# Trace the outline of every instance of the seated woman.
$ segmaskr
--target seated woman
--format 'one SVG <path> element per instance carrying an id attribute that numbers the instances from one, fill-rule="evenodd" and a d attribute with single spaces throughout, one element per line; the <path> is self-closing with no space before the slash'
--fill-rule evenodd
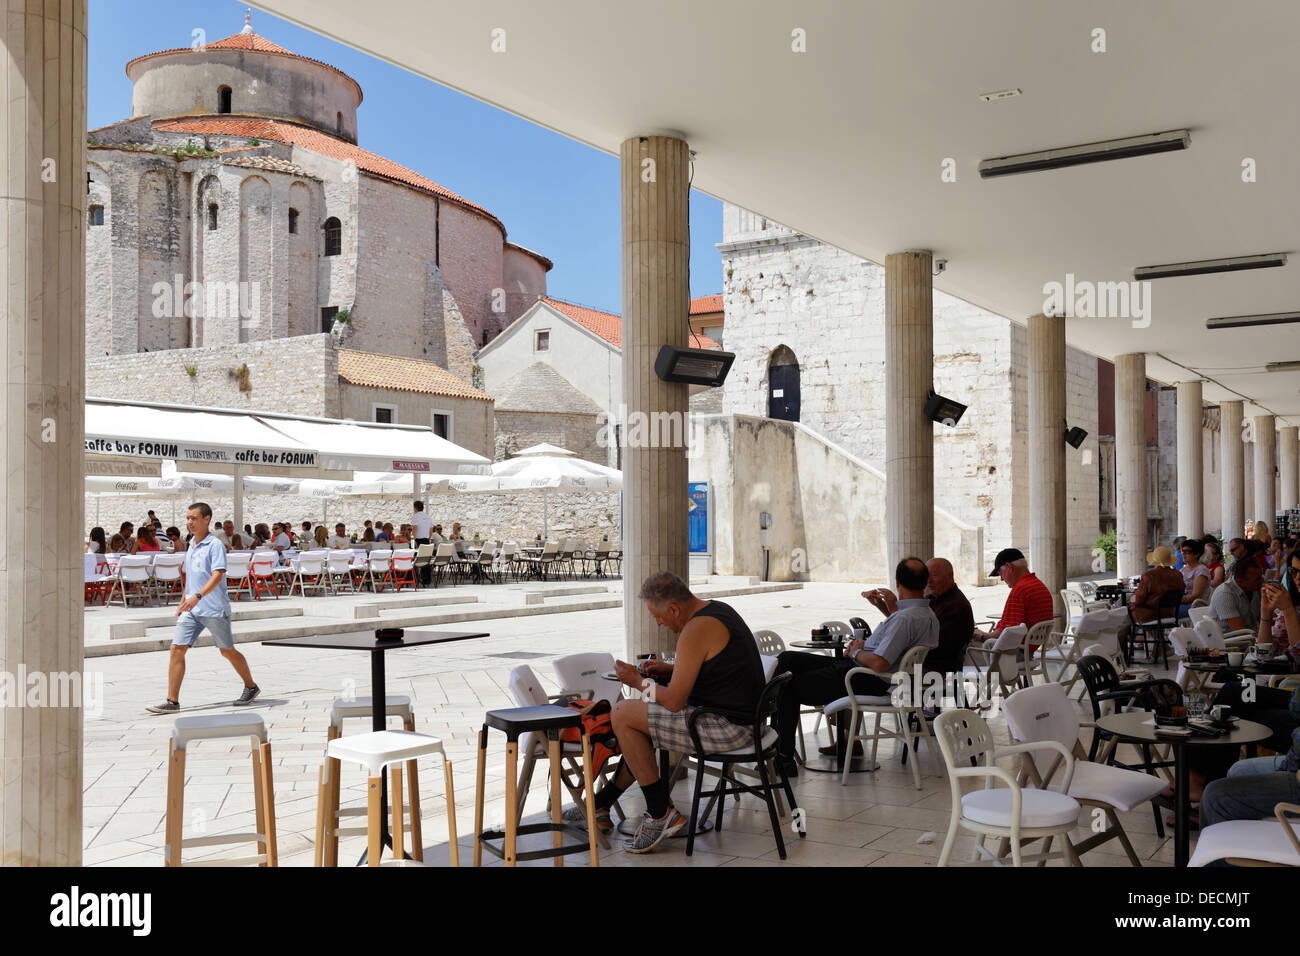
<path id="1" fill-rule="evenodd" d="M 328 547 L 328 540 L 329 536 L 327 530 L 323 524 L 318 524 L 315 528 L 313 534 L 316 547 L 322 549 Z"/>
<path id="2" fill-rule="evenodd" d="M 376 536 L 373 528 L 366 528 L 360 540 L 363 542 L 376 542 Z"/>
<path id="3" fill-rule="evenodd" d="M 1210 574 L 1210 588 L 1211 592 L 1226 581 L 1226 572 L 1220 545 L 1212 540 L 1206 540 L 1205 545 L 1205 551 L 1202 556 L 1202 560 Z"/>
<path id="4" fill-rule="evenodd" d="M 135 553 L 148 552 L 157 552 L 161 550 L 160 546 L 155 536 L 154 529 L 149 526 L 142 526 L 138 529 Z"/>
<path id="5" fill-rule="evenodd" d="M 1172 590 L 1182 593 L 1184 589 L 1184 582 L 1182 574 L 1172 568 L 1174 561 L 1173 555 L 1168 548 L 1162 546 L 1147 555 L 1147 562 L 1153 566 L 1141 576 L 1138 586 L 1129 603 L 1134 621 L 1141 623 L 1149 623 L 1155 621 L 1159 613 L 1158 603 L 1161 596 Z"/>
<path id="6" fill-rule="evenodd" d="M 1184 584 L 1183 597 L 1179 611 L 1181 616 L 1185 616 L 1193 603 L 1198 600 L 1208 602 L 1210 594 L 1210 574 L 1208 568 L 1200 562 L 1205 550 L 1204 544 L 1196 539 L 1187 539 L 1182 546 L 1183 566 L 1181 573 Z"/>
<path id="7" fill-rule="evenodd" d="M 88 541 L 85 547 L 85 553 L 103 554 L 108 552 L 108 546 L 103 527 L 97 526 L 91 529 Z"/>

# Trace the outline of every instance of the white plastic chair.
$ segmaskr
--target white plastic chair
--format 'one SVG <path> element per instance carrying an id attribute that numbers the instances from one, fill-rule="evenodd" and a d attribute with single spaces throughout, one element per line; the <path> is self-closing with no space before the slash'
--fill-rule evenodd
<path id="1" fill-rule="evenodd" d="M 269 590 L 278 599 L 279 593 L 275 578 L 275 569 L 278 557 L 275 551 L 255 551 L 252 556 L 247 578 L 247 583 L 256 599 L 260 601 L 262 592 Z"/>
<path id="2" fill-rule="evenodd" d="M 356 592 L 352 576 L 353 551 L 347 549 L 331 549 L 326 554 L 327 581 L 331 589 L 336 593 L 345 585 L 348 591 Z"/>
<path id="3" fill-rule="evenodd" d="M 330 553 L 325 550 L 301 552 L 288 592 L 292 595 L 294 587 L 297 587 L 300 595 L 305 597 L 305 588 L 310 587 L 321 592 L 329 591 L 331 577 L 328 567 Z"/>
<path id="4" fill-rule="evenodd" d="M 159 594 L 165 602 L 174 593 L 179 599 L 183 594 L 183 581 L 182 568 L 185 557 L 183 553 L 172 553 L 168 554 L 157 554 L 152 563 L 155 592 Z"/>
<path id="5" fill-rule="evenodd" d="M 225 581 L 227 585 L 228 595 L 231 599 L 237 599 L 240 593 L 252 594 L 249 579 L 249 571 L 253 555 L 249 552 L 238 552 L 232 551 L 227 554 L 227 568 L 225 576 Z"/>
<path id="6" fill-rule="evenodd" d="M 623 685 L 620 681 L 608 679 L 601 675 L 615 671 L 615 658 L 610 654 L 593 652 L 567 655 L 555 659 L 552 664 L 562 694 L 580 694 L 583 698 L 597 701 L 607 700 L 613 705 L 621 699 Z"/>
<path id="7" fill-rule="evenodd" d="M 1194 623 L 1194 629 L 1208 649 L 1218 649 L 1223 651 L 1244 649 L 1256 641 L 1256 632 L 1248 629 L 1239 629 L 1225 634 L 1219 623 L 1214 617 L 1207 615 Z"/>
<path id="8" fill-rule="evenodd" d="M 1189 608 L 1188 616 L 1194 628 L 1204 621 L 1210 621 L 1213 628 L 1228 645 L 1239 643 L 1251 643 L 1255 640 L 1256 630 L 1249 628 L 1236 629 L 1226 632 L 1212 614 L 1212 610 L 1208 605 L 1203 607 L 1193 607 Z M 1213 646 L 1224 646 L 1219 643 Z"/>
<path id="9" fill-rule="evenodd" d="M 846 696 L 826 704 L 821 710 L 828 720 L 833 716 L 847 709 L 851 713 L 841 785 L 847 784 L 851 766 L 852 748 L 857 741 L 872 741 L 869 768 L 875 769 L 879 741 L 882 737 L 901 741 L 912 759 L 912 770 L 917 790 L 922 789 L 918 756 L 914 745 L 918 735 L 911 733 L 906 714 L 913 711 L 919 714 L 921 701 L 912 699 L 912 695 L 898 695 L 896 691 L 880 695 L 857 695 L 852 688 L 852 678 L 859 674 L 887 677 L 865 667 L 855 667 L 844 673 Z M 897 671 L 907 675 L 909 683 L 916 666 L 922 664 L 930 648 L 918 645 L 907 650 L 899 661 Z M 869 714 L 876 717 L 870 736 L 862 731 L 862 718 Z M 896 730 L 892 731 L 885 727 L 883 719 L 887 716 L 893 716 L 896 722 Z M 922 716 L 922 731 L 927 730 Z M 925 738 L 928 744 L 930 739 L 927 732 Z"/>
<path id="10" fill-rule="evenodd" d="M 1234 820 L 1214 824 L 1201 830 L 1194 853 L 1188 863 L 1189 867 L 1200 867 L 1221 860 L 1240 866 L 1265 865 L 1300 867 L 1300 825 L 1287 819 L 1287 814 L 1300 815 L 1300 805 L 1282 802 L 1275 806 L 1276 822 L 1269 820 Z"/>
<path id="11" fill-rule="evenodd" d="M 1116 812 L 1128 812 L 1159 795 L 1165 788 L 1163 777 L 1089 761 L 1079 741 L 1080 722 L 1077 711 L 1062 685 L 1049 683 L 1018 691 L 1003 702 L 1002 709 L 1012 739 L 1024 743 L 1049 740 L 1058 742 L 1075 756 L 1074 775 L 1065 792 L 1083 805 L 1102 809 L 1109 825 L 1104 831 L 1097 832 L 1073 847 L 1075 854 L 1080 855 L 1112 839 L 1119 839 L 1132 866 L 1141 865 Z M 1062 763 L 1057 754 L 1043 752 L 1036 754 L 1022 754 L 1022 785 L 1027 782 L 1061 792 L 1062 787 L 1052 783 Z"/>
<path id="12" fill-rule="evenodd" d="M 1028 631 L 1026 625 L 1013 625 L 1003 629 L 989 648 L 972 643 L 967 650 L 967 656 L 975 666 L 963 668 L 963 678 L 981 680 L 990 695 L 996 690 L 1003 697 L 1007 696 L 1017 688 L 1021 679 L 1021 667 L 1017 658 L 1022 651 Z"/>
<path id="13" fill-rule="evenodd" d="M 413 590 L 418 589 L 415 573 L 416 550 L 407 548 L 395 548 L 392 552 L 390 580 L 399 592 L 404 584 L 409 584 Z"/>
<path id="14" fill-rule="evenodd" d="M 367 578 L 374 593 L 379 593 L 382 589 L 382 585 L 387 584 L 391 586 L 393 582 L 391 567 L 393 558 L 393 551 L 386 549 L 381 550 L 370 550 L 369 555 L 367 573 Z"/>
<path id="15" fill-rule="evenodd" d="M 122 555 L 118 561 L 117 572 L 105 604 L 112 603 L 114 592 L 122 598 L 122 606 L 127 608 L 127 589 L 133 591 L 147 601 L 151 600 L 152 582 L 152 557 L 148 555 Z"/>
<path id="16" fill-rule="evenodd" d="M 996 748 L 986 721 L 973 711 L 962 709 L 942 713 L 934 722 L 936 738 L 948 769 L 952 805 L 950 822 L 938 863 L 943 868 L 949 864 L 959 828 L 977 833 L 976 858 L 982 857 L 998 866 L 1004 864 L 982 844 L 987 836 L 1008 838 L 1014 867 L 1029 861 L 1046 860 L 1050 855 L 1050 841 L 1039 854 L 1023 855 L 1021 842 L 1039 838 L 1064 837 L 1077 825 L 1080 809 L 1078 801 L 1067 795 L 1073 779 L 1075 760 L 1069 749 L 1054 739 Z M 1060 786 L 1067 793 L 1022 787 L 1009 771 L 995 764 L 1001 758 L 1043 751 L 1056 751 L 1065 762 Z M 1070 866 L 1080 865 L 1070 841 L 1063 838 L 1060 855 Z M 961 784 L 964 778 L 984 779 L 986 787 L 962 795 Z M 995 789 L 995 781 L 1005 785 Z"/>

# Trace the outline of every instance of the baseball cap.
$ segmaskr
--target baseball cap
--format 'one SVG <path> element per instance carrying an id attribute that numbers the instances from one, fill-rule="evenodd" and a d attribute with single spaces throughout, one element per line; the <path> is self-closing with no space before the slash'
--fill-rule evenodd
<path id="1" fill-rule="evenodd" d="M 1005 548 L 998 553 L 995 559 L 994 567 L 989 576 L 992 577 L 998 576 L 1001 568 L 1005 564 L 1024 559 L 1025 557 L 1022 551 L 1016 548 Z"/>

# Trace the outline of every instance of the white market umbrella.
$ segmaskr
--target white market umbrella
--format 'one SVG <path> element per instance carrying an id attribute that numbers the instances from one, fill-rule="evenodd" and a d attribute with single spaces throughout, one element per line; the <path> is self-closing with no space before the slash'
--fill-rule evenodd
<path id="1" fill-rule="evenodd" d="M 510 493 L 529 490 L 542 490 L 544 506 L 544 536 L 549 533 L 549 492 L 622 491 L 623 479 L 621 471 L 578 458 L 547 454 L 521 454 L 516 457 L 492 464 L 492 476 L 437 476 L 449 491 L 463 493 Z M 574 454 L 563 449 L 556 449 L 566 455 Z"/>

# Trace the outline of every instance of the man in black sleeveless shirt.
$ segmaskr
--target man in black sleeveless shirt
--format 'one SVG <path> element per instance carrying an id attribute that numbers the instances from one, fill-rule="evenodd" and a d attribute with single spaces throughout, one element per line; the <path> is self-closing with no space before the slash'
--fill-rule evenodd
<path id="1" fill-rule="evenodd" d="M 646 700 L 623 699 L 615 705 L 612 718 L 624 759 L 616 776 L 595 798 L 598 810 L 606 812 L 634 779 L 640 783 L 648 808 L 637 836 L 625 846 L 631 853 L 647 853 L 688 822 L 672 804 L 666 780 L 660 779 L 655 748 L 679 752 L 695 750 L 687 725 L 690 713 L 701 707 L 714 707 L 745 713 L 755 712 L 764 684 L 763 666 L 751 631 L 734 609 L 720 602 L 695 598 L 682 578 L 665 571 L 646 579 L 639 595 L 657 622 L 678 634 L 675 664 L 645 661 L 640 668 L 620 661 L 615 665 L 621 681 L 644 693 Z M 752 743 L 752 728 L 709 713 L 698 720 L 696 728 L 706 749 L 731 750 Z"/>

